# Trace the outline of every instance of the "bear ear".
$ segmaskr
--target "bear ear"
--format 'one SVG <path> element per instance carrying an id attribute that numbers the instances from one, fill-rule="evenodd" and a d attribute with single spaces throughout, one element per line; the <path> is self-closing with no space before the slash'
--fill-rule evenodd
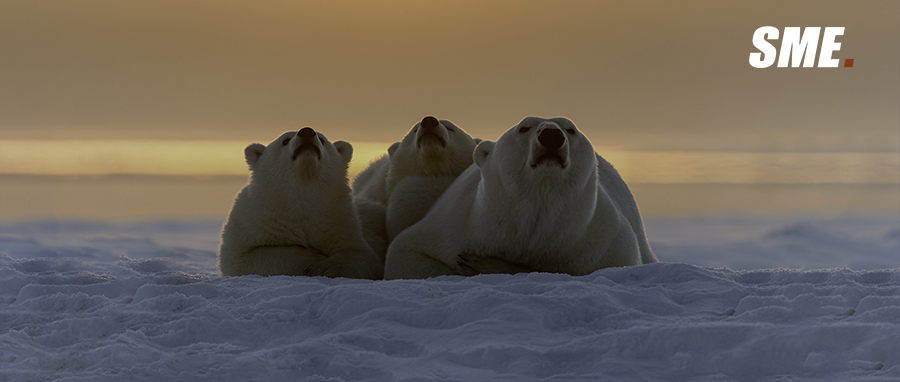
<path id="1" fill-rule="evenodd" d="M 352 158 L 353 149 L 351 144 L 347 142 L 343 141 L 335 141 L 333 144 L 346 163 L 350 162 Z"/>
<path id="2" fill-rule="evenodd" d="M 480 168 L 482 168 L 482 166 L 487 159 L 488 156 L 493 149 L 495 142 L 489 141 L 481 141 L 476 147 L 473 154 L 474 163 Z"/>
<path id="3" fill-rule="evenodd" d="M 253 143 L 245 148 L 245 155 L 246 161 L 249 166 L 251 171 L 255 171 L 258 167 L 258 162 L 266 147 L 259 143 Z"/>
<path id="4" fill-rule="evenodd" d="M 392 157 L 399 147 L 400 143 L 401 142 L 395 142 L 387 149 L 389 156 L 391 156 Z"/>

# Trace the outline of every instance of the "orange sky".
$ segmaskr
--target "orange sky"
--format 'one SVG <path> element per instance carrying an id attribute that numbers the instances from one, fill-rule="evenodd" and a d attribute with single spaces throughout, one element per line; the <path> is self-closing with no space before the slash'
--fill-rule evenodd
<path id="1" fill-rule="evenodd" d="M 753 184 L 891 184 L 900 186 L 900 153 L 870 152 L 782 152 L 731 152 L 623 151 L 602 147 L 595 148 L 618 169 L 624 178 L 633 183 L 676 184 L 686 183 Z M 166 176 L 172 175 L 205 178 L 217 176 L 245 176 L 249 172 L 242 153 L 247 143 L 240 141 L 109 140 L 0 140 L 0 175 L 52 175 L 70 177 L 138 174 Z M 386 152 L 387 143 L 356 142 L 352 157 L 347 174 L 353 178 L 372 161 Z"/>
<path id="2" fill-rule="evenodd" d="M 95 0 L 54 2 L 7 0 L 0 5 L 0 139 L 182 139 L 268 141 L 281 132 L 307 125 L 320 129 L 332 140 L 387 142 L 398 140 L 424 114 L 450 119 L 475 136 L 492 140 L 527 115 L 571 117 L 596 145 L 636 150 L 791 150 L 900 151 L 900 1 L 725 2 L 471 1 L 287 2 Z M 836 59 L 855 58 L 854 68 L 752 68 L 748 63 L 754 30 L 764 26 L 844 26 Z"/>

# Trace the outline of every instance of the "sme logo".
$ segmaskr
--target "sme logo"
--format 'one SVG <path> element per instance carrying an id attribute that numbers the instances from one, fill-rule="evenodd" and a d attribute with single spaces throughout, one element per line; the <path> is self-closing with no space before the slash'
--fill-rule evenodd
<path id="1" fill-rule="evenodd" d="M 808 27 L 801 33 L 801 27 L 785 27 L 781 42 L 780 53 L 768 40 L 779 40 L 779 30 L 771 26 L 765 26 L 757 29 L 752 37 L 753 44 L 760 52 L 750 53 L 749 60 L 750 65 L 756 68 L 766 68 L 772 65 L 778 59 L 777 67 L 787 67 L 790 61 L 790 67 L 799 67 L 802 59 L 802 67 L 813 67 L 818 47 L 821 27 Z M 822 39 L 821 49 L 819 55 L 817 68 L 831 68 L 838 67 L 841 60 L 832 58 L 834 52 L 840 50 L 841 43 L 835 41 L 835 37 L 843 35 L 845 27 L 826 27 Z M 845 59 L 843 67 L 852 67 L 854 59 Z"/>

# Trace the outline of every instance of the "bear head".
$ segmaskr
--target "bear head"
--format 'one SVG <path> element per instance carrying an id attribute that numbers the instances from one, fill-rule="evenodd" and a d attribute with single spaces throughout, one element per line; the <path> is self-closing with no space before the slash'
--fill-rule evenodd
<path id="1" fill-rule="evenodd" d="M 519 195 L 537 192 L 537 196 L 549 196 L 569 189 L 582 190 L 592 178 L 596 183 L 597 165 L 596 154 L 591 143 L 577 128 L 571 120 L 561 117 L 547 119 L 536 117 L 528 117 L 506 132 L 496 142 L 486 141 L 479 143 L 473 154 L 474 163 L 480 168 L 484 181 L 503 188 L 508 194 Z"/>
<path id="2" fill-rule="evenodd" d="M 309 127 L 305 127 L 297 131 L 286 132 L 266 146 L 256 143 L 247 146 L 245 150 L 245 157 L 251 171 L 253 180 L 265 182 L 282 182 L 295 180 L 302 184 L 307 183 L 314 179 L 342 179 L 346 182 L 347 169 L 352 156 L 353 149 L 349 143 L 342 141 L 336 141 L 332 143 L 322 134 Z"/>
<path id="3" fill-rule="evenodd" d="M 388 187 L 406 176 L 415 175 L 438 176 L 457 176 L 472 164 L 472 153 L 476 145 L 480 140 L 474 139 L 466 132 L 448 120 L 439 120 L 432 116 L 426 116 L 409 131 L 401 142 L 394 143 L 388 150 L 391 166 L 388 178 Z"/>

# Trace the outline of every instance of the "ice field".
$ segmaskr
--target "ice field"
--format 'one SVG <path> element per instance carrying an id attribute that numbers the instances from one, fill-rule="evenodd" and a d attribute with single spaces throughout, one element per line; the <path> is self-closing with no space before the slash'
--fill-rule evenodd
<path id="1" fill-rule="evenodd" d="M 218 277 L 215 257 L 221 221 L 121 223 L 68 221 L 0 223 L 0 381 L 84 380 L 401 381 L 547 380 L 686 381 L 871 381 L 900 380 L 900 217 L 798 218 L 651 218 L 645 221 L 651 243 L 662 264 L 600 270 L 584 277 L 550 274 L 488 275 L 421 280 L 375 281 L 297 277 Z"/>

